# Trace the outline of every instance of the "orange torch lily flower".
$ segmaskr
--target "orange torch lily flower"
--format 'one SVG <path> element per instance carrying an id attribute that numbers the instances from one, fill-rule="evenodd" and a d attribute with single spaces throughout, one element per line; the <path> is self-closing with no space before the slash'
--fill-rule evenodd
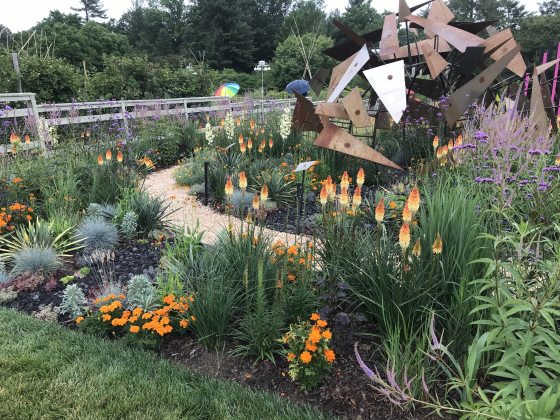
<path id="1" fill-rule="evenodd" d="M 251 151 L 253 146 L 253 143 L 251 138 L 249 138 L 247 143 L 247 147 L 249 151 Z"/>
<path id="2" fill-rule="evenodd" d="M 247 179 L 244 171 L 241 171 L 239 174 L 239 186 L 241 190 L 245 191 L 245 190 L 247 187 Z"/>
<path id="3" fill-rule="evenodd" d="M 238 141 L 240 145 L 244 142 L 244 138 L 242 134 L 240 134 L 238 140 Z"/>
<path id="4" fill-rule="evenodd" d="M 449 146 L 445 145 L 443 146 L 442 147 L 442 157 L 446 157 L 448 155 L 449 149 L 448 151 L 448 147 Z"/>
<path id="5" fill-rule="evenodd" d="M 459 134 L 456 139 L 455 142 L 455 147 L 460 146 L 463 144 L 463 138 L 462 134 Z"/>
<path id="6" fill-rule="evenodd" d="M 266 146 L 266 143 L 264 139 L 261 142 L 260 147 L 262 150 L 263 152 Z"/>
<path id="7" fill-rule="evenodd" d="M 403 252 L 409 247 L 411 239 L 410 230 L 409 224 L 405 223 L 404 223 L 401 228 L 399 232 L 399 244 Z"/>
<path id="8" fill-rule="evenodd" d="M 30 137 L 27 133 L 27 135 L 25 135 L 24 139 L 26 144 L 30 144 L 31 142 Z"/>
<path id="9" fill-rule="evenodd" d="M 18 143 L 21 141 L 19 135 L 15 134 L 17 133 L 12 132 L 9 139 L 11 144 Z"/>
<path id="10" fill-rule="evenodd" d="M 414 245 L 412 251 L 412 255 L 416 257 L 420 257 L 421 253 L 421 246 L 420 239 L 417 239 L 417 240 Z"/>
<path id="11" fill-rule="evenodd" d="M 443 156 L 443 149 L 442 147 L 438 147 L 436 151 L 436 156 L 439 161 Z"/>
<path id="12" fill-rule="evenodd" d="M 242 141 L 240 144 L 240 152 L 243 154 L 247 153 L 246 152 L 247 147 L 245 143 Z"/>
<path id="13" fill-rule="evenodd" d="M 271 136 L 269 139 L 268 145 L 269 143 L 269 148 L 272 149 L 273 147 L 273 143 L 274 145 L 273 140 Z"/>
<path id="14" fill-rule="evenodd" d="M 556 156 L 555 163 L 556 166 L 560 166 L 560 154 Z"/>
<path id="15" fill-rule="evenodd" d="M 120 151 L 118 151 L 117 156 L 117 161 L 118 163 L 122 163 L 123 161 L 123 153 Z"/>
<path id="16" fill-rule="evenodd" d="M 339 196 L 339 201 L 342 206 L 345 207 L 348 205 L 349 201 L 348 192 L 347 188 L 345 188 L 341 186 L 341 188 Z"/>
<path id="17" fill-rule="evenodd" d="M 432 252 L 435 254 L 441 254 L 443 249 L 443 245 L 442 240 L 440 233 L 437 233 L 436 238 L 432 246 Z"/>
<path id="18" fill-rule="evenodd" d="M 377 205 L 375 209 L 375 218 L 377 222 L 377 223 L 381 223 L 383 221 L 385 213 L 385 206 L 383 198 L 382 198 Z"/>
<path id="19" fill-rule="evenodd" d="M 259 197 L 256 193 L 253 198 L 252 205 L 252 206 L 255 211 L 259 210 L 260 206 L 260 202 Z"/>
<path id="20" fill-rule="evenodd" d="M 420 193 L 418 187 L 414 187 L 411 191 L 410 193 L 407 201 L 409 210 L 414 214 L 414 213 L 418 212 L 420 204 Z"/>
<path id="21" fill-rule="evenodd" d="M 267 201 L 268 199 L 269 192 L 267 184 L 266 183 L 262 185 L 261 192 L 261 197 L 260 197 L 263 202 Z"/>
<path id="22" fill-rule="evenodd" d="M 230 176 L 228 176 L 226 181 L 225 188 L 225 193 L 228 197 L 229 196 L 233 195 L 233 191 L 234 189 L 232 181 Z"/>
<path id="23" fill-rule="evenodd" d="M 323 207 L 327 204 L 328 198 L 328 194 L 327 190 L 326 185 L 323 185 L 321 190 L 320 193 L 320 202 Z"/>
<path id="24" fill-rule="evenodd" d="M 101 154 L 99 154 L 97 158 L 97 162 L 99 166 L 102 166 L 104 163 L 103 158 Z"/>
<path id="25" fill-rule="evenodd" d="M 109 149 L 108 148 L 105 154 L 105 159 L 108 161 L 112 160 L 112 151 Z"/>
<path id="26" fill-rule="evenodd" d="M 402 218 L 403 222 L 407 224 L 411 223 L 412 219 L 412 213 L 409 208 L 408 202 L 409 201 L 405 202 L 402 213 Z"/>
<path id="27" fill-rule="evenodd" d="M 360 206 L 362 201 L 361 188 L 360 186 L 357 186 L 354 191 L 352 201 L 353 206 L 357 207 L 356 208 Z"/>
<path id="28" fill-rule="evenodd" d="M 447 147 L 449 151 L 453 150 L 454 144 L 452 139 L 450 139 L 448 143 Z"/>
<path id="29" fill-rule="evenodd" d="M 364 168 L 360 168 L 358 172 L 356 177 L 356 181 L 357 185 L 361 188 L 363 186 L 365 179 L 365 173 L 363 169 Z"/>
<path id="30" fill-rule="evenodd" d="M 255 122 L 252 118 L 250 121 L 250 125 L 251 131 L 254 131 L 255 127 Z"/>
<path id="31" fill-rule="evenodd" d="M 340 184 L 341 186 L 341 188 L 346 188 L 346 190 L 349 186 L 349 179 L 348 172 L 346 171 L 344 171 Z"/>
<path id="32" fill-rule="evenodd" d="M 438 149 L 439 145 L 439 138 L 436 134 L 436 136 L 434 136 L 432 146 L 433 144 L 434 151 L 436 151 Z"/>

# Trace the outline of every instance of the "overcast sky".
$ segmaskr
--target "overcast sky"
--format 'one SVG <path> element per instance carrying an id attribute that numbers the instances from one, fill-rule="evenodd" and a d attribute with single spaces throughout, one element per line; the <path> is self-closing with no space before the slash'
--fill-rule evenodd
<path id="1" fill-rule="evenodd" d="M 9 28 L 14 32 L 29 28 L 47 16 L 50 10 L 58 9 L 62 12 L 67 13 L 71 12 L 70 7 L 79 5 L 79 0 L 0 0 L 1 7 L 0 16 L 0 23 Z M 131 0 L 104 0 L 104 4 L 109 17 L 117 19 L 131 6 Z M 398 0 L 372 0 L 372 5 L 380 12 L 386 9 L 390 11 L 396 11 L 398 8 Z M 347 4 L 347 0 L 325 0 L 329 11 L 333 10 L 337 8 L 343 10 Z M 521 0 L 530 11 L 538 11 L 538 0 Z M 421 0 L 408 0 L 409 6 L 413 6 L 423 1 Z"/>

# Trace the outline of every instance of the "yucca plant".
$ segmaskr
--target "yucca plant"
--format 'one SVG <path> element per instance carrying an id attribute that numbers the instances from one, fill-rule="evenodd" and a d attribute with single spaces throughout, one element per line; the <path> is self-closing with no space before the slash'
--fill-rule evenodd
<path id="1" fill-rule="evenodd" d="M 0 258 L 8 264 L 12 263 L 16 255 L 25 249 L 30 248 L 34 248 L 53 249 L 58 259 L 67 259 L 71 257 L 72 253 L 82 248 L 84 239 L 78 237 L 70 234 L 74 226 L 68 227 L 56 236 L 49 224 L 38 219 L 25 226 L 20 226 L 13 233 L 0 237 Z"/>
<path id="2" fill-rule="evenodd" d="M 269 199 L 277 203 L 278 205 L 285 206 L 295 203 L 296 199 L 296 183 L 288 178 L 290 173 L 279 169 L 275 169 L 270 171 L 263 171 L 256 175 L 252 183 L 255 187 L 255 191 L 260 191 L 265 183 L 267 185 L 269 193 Z"/>

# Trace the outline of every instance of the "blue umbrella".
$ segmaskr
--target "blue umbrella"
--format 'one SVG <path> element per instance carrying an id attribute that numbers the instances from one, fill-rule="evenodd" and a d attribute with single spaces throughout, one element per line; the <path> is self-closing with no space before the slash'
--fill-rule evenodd
<path id="1" fill-rule="evenodd" d="M 294 80 L 287 85 L 285 89 L 287 92 L 291 94 L 296 93 L 300 94 L 305 95 L 311 90 L 311 88 L 307 80 Z"/>

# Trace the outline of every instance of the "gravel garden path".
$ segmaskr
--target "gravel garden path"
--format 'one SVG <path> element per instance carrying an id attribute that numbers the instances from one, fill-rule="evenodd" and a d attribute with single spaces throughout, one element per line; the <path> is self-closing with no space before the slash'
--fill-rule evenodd
<path id="1" fill-rule="evenodd" d="M 170 222 L 180 227 L 194 229 L 197 225 L 197 221 L 200 230 L 204 232 L 203 242 L 207 244 L 212 244 L 216 239 L 219 233 L 228 226 L 228 216 L 217 212 L 197 201 L 196 197 L 189 194 L 189 188 L 176 184 L 174 177 L 174 173 L 178 166 L 175 166 L 149 174 L 145 181 L 145 186 L 150 194 L 169 200 L 171 203 L 171 209 L 175 210 L 169 217 Z M 282 240 L 288 243 L 293 243 L 308 239 L 307 237 L 265 229 L 265 233 L 270 234 L 274 237 L 274 240 Z M 237 218 L 231 216 L 231 222 L 235 230 L 240 227 L 241 223 Z"/>

